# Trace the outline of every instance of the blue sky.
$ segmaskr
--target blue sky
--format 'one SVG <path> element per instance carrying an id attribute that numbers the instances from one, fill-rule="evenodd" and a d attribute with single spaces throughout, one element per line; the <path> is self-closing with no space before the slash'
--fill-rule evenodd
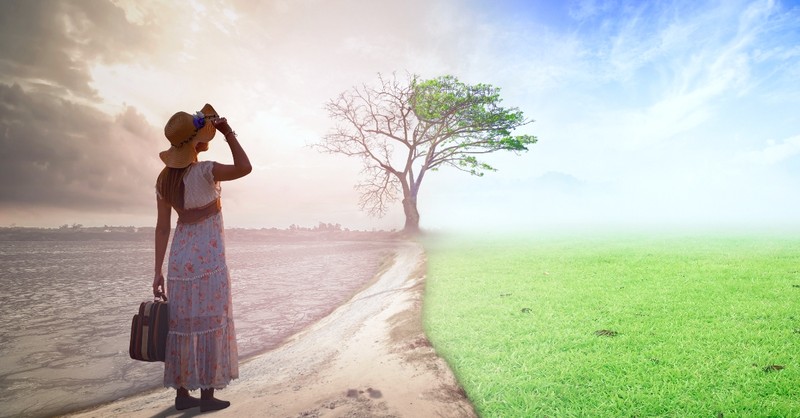
<path id="1" fill-rule="evenodd" d="M 495 69 L 494 76 L 512 98 L 538 122 L 530 126 L 541 142 L 522 161 L 509 161 L 504 170 L 494 174 L 498 184 L 493 193 L 512 197 L 501 219 L 511 219 L 526 211 L 532 224 L 574 224 L 739 225 L 797 223 L 800 142 L 798 117 L 800 37 L 798 8 L 792 4 L 776 2 L 669 3 L 651 2 L 633 5 L 614 2 L 566 3 L 561 9 L 541 11 L 537 4 L 486 12 L 487 17 L 507 22 L 494 28 L 497 41 L 496 60 L 511 63 L 509 67 Z M 483 205 L 478 195 L 466 191 L 463 196 L 474 208 Z"/>
<path id="2" fill-rule="evenodd" d="M 55 226 L 65 223 L 147 225 L 153 222 L 152 183 L 160 168 L 157 153 L 164 148 L 163 124 L 176 110 L 195 111 L 208 101 L 231 120 L 256 167 L 243 181 L 223 185 L 227 226 L 276 227 L 333 222 L 357 228 L 400 228 L 403 222 L 399 205 L 383 219 L 370 218 L 357 209 L 359 161 L 319 154 L 309 148 L 333 126 L 322 108 L 326 101 L 357 84 L 377 82 L 377 74 L 413 72 L 427 78 L 449 73 L 469 83 L 488 83 L 502 88 L 503 105 L 518 107 L 535 122 L 519 129 L 540 138 L 527 154 L 490 156 L 498 171 L 479 178 L 445 170 L 427 178 L 420 192 L 421 225 L 430 229 L 515 229 L 557 225 L 796 225 L 800 223 L 800 111 L 800 5 L 786 1 L 686 1 L 682 2 L 546 1 L 246 1 L 198 0 L 187 3 L 121 0 L 87 3 L 50 0 L 46 2 L 9 1 L 0 28 L 0 103 L 7 112 L 0 122 L 3 176 L 13 180 L 0 187 L 0 224 Z M 223 161 L 230 158 L 220 140 L 206 157 Z"/>

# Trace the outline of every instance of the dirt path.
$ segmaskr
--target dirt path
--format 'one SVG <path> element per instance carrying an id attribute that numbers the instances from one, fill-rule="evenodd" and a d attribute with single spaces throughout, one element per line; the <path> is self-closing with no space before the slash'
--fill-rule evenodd
<path id="1" fill-rule="evenodd" d="M 320 321 L 292 338 L 281 347 L 240 364 L 240 377 L 217 396 L 232 402 L 231 408 L 214 413 L 218 416 L 259 417 L 476 417 L 473 409 L 445 362 L 436 356 L 423 332 L 421 321 L 421 305 L 425 276 L 425 256 L 420 244 L 408 243 L 398 247 L 394 263 L 374 283 Z M 198 409 L 179 412 L 173 408 L 174 391 L 163 389 L 122 400 L 70 416 L 93 417 L 123 416 L 144 417 L 186 417 L 200 414 Z"/>

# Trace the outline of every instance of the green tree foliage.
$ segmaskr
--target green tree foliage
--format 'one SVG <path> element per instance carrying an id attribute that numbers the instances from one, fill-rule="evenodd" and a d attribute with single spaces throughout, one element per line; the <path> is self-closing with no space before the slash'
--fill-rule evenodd
<path id="1" fill-rule="evenodd" d="M 493 167 L 477 159 L 476 155 L 489 153 L 501 150 L 519 152 L 528 150 L 527 145 L 536 143 L 536 138 L 531 135 L 512 135 L 513 129 L 531 122 L 524 118 L 523 112 L 516 108 L 501 108 L 500 88 L 485 84 L 468 85 L 459 81 L 454 77 L 448 75 L 420 82 L 413 80 L 413 95 L 411 99 L 411 105 L 415 115 L 420 122 L 423 142 L 430 147 L 427 155 L 433 156 L 427 168 L 434 169 L 441 165 L 450 165 L 474 175 L 482 176 L 485 171 L 495 171 Z"/>
<path id="2" fill-rule="evenodd" d="M 512 135 L 514 129 L 530 123 L 519 109 L 501 107 L 500 88 L 485 84 L 468 85 L 449 75 L 422 81 L 414 74 L 401 82 L 395 75 L 390 79 L 379 76 L 379 84 L 375 86 L 357 86 L 326 103 L 326 109 L 336 125 L 316 147 L 321 151 L 359 157 L 364 164 L 363 181 L 355 186 L 361 193 L 360 207 L 376 217 L 384 215 L 390 203 L 402 198 L 406 219 L 405 230 L 413 232 L 419 229 L 419 214 L 417 210 L 417 196 L 423 179 L 427 173 L 447 165 L 479 177 L 495 168 L 479 159 L 480 155 L 500 151 L 523 152 L 536 142 L 536 137 L 529 135 Z"/>

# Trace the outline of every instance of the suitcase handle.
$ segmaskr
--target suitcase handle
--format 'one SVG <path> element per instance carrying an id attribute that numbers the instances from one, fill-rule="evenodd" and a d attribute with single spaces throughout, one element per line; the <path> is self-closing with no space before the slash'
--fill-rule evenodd
<path id="1" fill-rule="evenodd" d="M 167 295 L 162 291 L 161 291 L 154 297 L 154 301 L 158 301 L 159 297 L 163 302 L 167 302 L 168 300 Z"/>

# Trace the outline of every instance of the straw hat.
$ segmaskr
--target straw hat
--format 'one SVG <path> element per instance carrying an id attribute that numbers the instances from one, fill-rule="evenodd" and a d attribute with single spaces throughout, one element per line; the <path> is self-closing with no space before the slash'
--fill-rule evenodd
<path id="1" fill-rule="evenodd" d="M 219 116 L 210 104 L 206 104 L 201 110 L 192 115 L 182 111 L 174 114 L 165 125 L 164 132 L 171 145 L 170 149 L 160 152 L 160 157 L 167 167 L 178 168 L 186 167 L 196 160 L 197 152 L 194 146 L 199 142 L 209 142 L 214 136 L 217 130 L 210 121 Z"/>

